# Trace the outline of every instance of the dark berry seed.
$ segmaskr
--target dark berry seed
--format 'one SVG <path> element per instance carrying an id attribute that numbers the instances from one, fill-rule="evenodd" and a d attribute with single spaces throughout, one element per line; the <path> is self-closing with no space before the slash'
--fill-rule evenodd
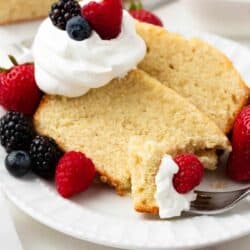
<path id="1" fill-rule="evenodd" d="M 43 136 L 36 136 L 33 140 L 31 144 L 29 153 L 31 158 L 32 164 L 32 169 L 34 173 L 35 173 L 39 176 L 46 179 L 51 179 L 54 177 L 55 173 L 55 169 L 58 161 L 62 155 L 62 152 L 57 145 L 55 141 L 51 138 Z"/>
<path id="2" fill-rule="evenodd" d="M 81 41 L 90 37 L 92 32 L 92 30 L 89 24 L 86 19 L 80 16 L 75 16 L 77 17 L 72 17 L 67 23 L 66 29 L 69 36 L 70 37 L 74 40 L 79 41 Z"/>
<path id="3" fill-rule="evenodd" d="M 29 148 L 32 139 L 34 134 L 33 126 L 30 117 L 25 116 L 21 113 L 15 112 L 8 112 L 7 114 L 0 119 L 0 140 L 3 147 L 5 147 L 6 151 L 9 152 L 15 150 L 25 150 Z"/>
<path id="4" fill-rule="evenodd" d="M 28 173 L 30 171 L 31 167 L 31 160 L 29 156 L 26 152 L 22 151 L 14 151 L 7 155 L 5 162 L 6 167 L 10 174 L 16 177 L 21 177 Z"/>
<path id="5" fill-rule="evenodd" d="M 79 4 L 76 0 L 59 0 L 59 1 L 53 4 L 50 11 L 49 16 L 53 24 L 60 29 L 65 30 L 66 28 L 67 21 L 72 17 L 76 15 L 81 15 L 81 8 Z"/>

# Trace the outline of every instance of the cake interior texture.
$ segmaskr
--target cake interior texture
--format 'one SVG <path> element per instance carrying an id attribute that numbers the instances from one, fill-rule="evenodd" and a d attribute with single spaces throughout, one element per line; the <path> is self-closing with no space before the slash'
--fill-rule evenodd
<path id="1" fill-rule="evenodd" d="M 180 35 L 169 32 L 164 28 L 144 23 L 137 22 L 137 31 L 145 41 L 147 46 L 147 54 L 143 61 L 140 63 L 139 68 L 143 70 L 160 81 L 165 85 L 173 89 L 178 93 L 186 98 L 197 107 L 206 114 L 220 127 L 222 131 L 226 133 L 230 131 L 236 116 L 248 100 L 249 90 L 232 64 L 227 57 L 215 48 L 198 39 L 186 39 Z"/>
<path id="2" fill-rule="evenodd" d="M 114 80 L 106 86 L 91 90 L 84 96 L 77 98 L 70 98 L 55 96 L 45 96 L 42 101 L 34 117 L 35 127 L 38 133 L 54 138 L 64 151 L 74 150 L 81 151 L 93 160 L 102 181 L 110 184 L 115 187 L 118 193 L 123 193 L 131 189 L 131 176 L 129 164 L 129 146 L 134 137 L 139 136 L 144 141 L 149 140 L 168 143 L 166 149 L 172 149 L 171 153 L 175 154 L 179 152 L 192 152 L 201 156 L 206 168 L 212 169 L 216 167 L 217 158 L 216 149 L 231 150 L 227 138 L 213 122 L 185 99 L 172 90 L 166 87 L 140 70 L 133 70 L 126 77 Z"/>

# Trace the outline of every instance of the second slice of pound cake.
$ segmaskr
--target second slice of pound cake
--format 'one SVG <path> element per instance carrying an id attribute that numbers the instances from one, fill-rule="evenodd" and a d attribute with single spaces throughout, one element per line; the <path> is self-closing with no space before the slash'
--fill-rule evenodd
<path id="1" fill-rule="evenodd" d="M 137 31 L 145 41 L 147 46 L 147 53 L 144 59 L 138 67 L 143 70 L 160 81 L 165 85 L 175 90 L 181 95 L 185 97 L 197 107 L 206 114 L 220 127 L 222 131 L 226 133 L 231 130 L 235 117 L 242 108 L 248 101 L 249 90 L 232 64 L 221 52 L 204 42 L 198 39 L 193 39 L 189 40 L 179 35 L 169 32 L 164 28 L 144 23 L 137 22 Z"/>
<path id="2" fill-rule="evenodd" d="M 0 24 L 7 24 L 17 22 L 32 20 L 41 18 L 47 16 L 51 4 L 55 2 L 55 0 L 15 0 L 7 1 L 1 0 L 0 3 Z"/>
<path id="3" fill-rule="evenodd" d="M 178 149 L 187 152 L 193 152 L 204 156 L 204 164 L 211 169 L 216 167 L 216 149 L 230 150 L 230 145 L 227 138 L 215 124 L 195 107 L 172 90 L 166 87 L 140 70 L 133 70 L 126 77 L 114 80 L 106 86 L 97 89 L 93 89 L 83 96 L 76 98 L 70 98 L 48 95 L 44 97 L 34 117 L 35 127 L 38 133 L 54 138 L 64 151 L 74 150 L 83 152 L 92 159 L 103 182 L 107 182 L 116 188 L 117 192 L 122 193 L 131 189 L 129 162 L 128 156 L 130 140 L 135 136 L 140 136 L 143 140 L 166 141 L 171 148 Z"/>

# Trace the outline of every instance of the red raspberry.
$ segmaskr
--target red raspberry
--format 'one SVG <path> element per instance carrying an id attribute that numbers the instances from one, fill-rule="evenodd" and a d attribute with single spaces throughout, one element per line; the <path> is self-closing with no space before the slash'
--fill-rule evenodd
<path id="1" fill-rule="evenodd" d="M 149 11 L 144 9 L 142 4 L 141 0 L 131 0 L 130 11 L 129 11 L 132 16 L 136 19 L 142 22 L 144 22 L 159 26 L 163 26 L 162 22 L 156 15 Z"/>
<path id="2" fill-rule="evenodd" d="M 250 147 L 246 152 L 238 153 L 233 151 L 230 155 L 227 166 L 227 172 L 230 178 L 234 180 L 239 182 L 246 181 L 250 181 Z"/>
<path id="3" fill-rule="evenodd" d="M 192 154 L 184 154 L 176 156 L 174 160 L 179 167 L 179 170 L 177 174 L 175 174 L 173 181 L 174 186 L 177 192 L 182 193 L 187 193 L 192 190 L 197 186 L 199 185 L 202 180 L 204 173 L 204 168 L 202 164 L 196 156 Z"/>
<path id="4" fill-rule="evenodd" d="M 3 107 L 9 111 L 14 111 L 23 113 L 29 115 L 33 114 L 39 103 L 41 96 L 41 92 L 38 88 L 35 81 L 34 72 L 34 65 L 30 64 L 25 64 L 23 65 L 15 65 L 9 70 L 0 74 L 0 103 Z"/>
<path id="5" fill-rule="evenodd" d="M 56 186 L 58 191 L 63 197 L 68 198 L 79 193 L 85 191 L 89 187 L 93 180 L 96 174 L 95 167 L 92 161 L 83 154 L 79 152 L 72 151 L 65 154 L 60 160 L 57 166 L 56 171 L 56 178 L 55 176 Z"/>
<path id="6" fill-rule="evenodd" d="M 232 139 L 232 143 L 233 149 L 238 151 L 239 149 L 241 152 L 242 147 L 245 147 L 248 142 L 249 144 L 250 140 L 250 105 L 246 107 L 238 114 L 238 115 L 235 120 L 233 128 Z"/>
<path id="7" fill-rule="evenodd" d="M 156 15 L 149 11 L 144 9 L 139 9 L 137 10 L 131 10 L 129 11 L 132 16 L 136 19 L 142 22 L 144 22 L 159 26 L 163 26 L 163 24 L 159 17 L 156 16 Z"/>
<path id="8" fill-rule="evenodd" d="M 122 7 L 122 0 L 103 0 L 103 1 L 99 3 L 94 1 L 89 3 L 89 4 L 84 5 L 82 9 L 82 16 L 86 18 L 86 19 L 94 30 L 98 33 L 101 38 L 105 40 L 109 40 L 115 38 L 120 34 L 121 30 L 123 12 Z"/>
<path id="9" fill-rule="evenodd" d="M 250 106 L 246 106 L 240 113 L 236 118 L 233 129 L 232 138 L 232 146 L 233 150 L 229 157 L 227 169 L 228 174 L 233 180 L 238 181 L 250 181 Z"/>

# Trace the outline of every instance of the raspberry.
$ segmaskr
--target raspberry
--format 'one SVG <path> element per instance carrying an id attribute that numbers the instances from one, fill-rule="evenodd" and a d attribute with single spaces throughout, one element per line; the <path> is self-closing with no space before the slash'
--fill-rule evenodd
<path id="1" fill-rule="evenodd" d="M 232 151 L 229 158 L 227 168 L 228 175 L 235 181 L 250 181 L 250 106 L 246 106 L 240 113 L 236 118 L 233 129 L 232 136 Z"/>
<path id="2" fill-rule="evenodd" d="M 250 141 L 250 105 L 246 107 L 238 114 L 238 115 L 235 120 L 233 128 L 232 137 L 232 145 L 234 150 L 241 150 L 243 146 L 244 148 Z"/>
<path id="3" fill-rule="evenodd" d="M 9 112 L 3 116 L 0 120 L 0 140 L 3 147 L 7 150 L 5 151 L 10 152 L 14 150 L 24 150 L 28 148 L 31 142 L 33 135 L 34 135 L 32 123 L 30 118 L 21 113 L 15 112 Z"/>
<path id="4" fill-rule="evenodd" d="M 235 152 L 233 151 L 230 155 L 227 166 L 227 172 L 229 177 L 235 181 L 241 182 L 246 181 L 250 181 L 250 149 L 247 149 L 249 150 L 241 153 Z"/>
<path id="5" fill-rule="evenodd" d="M 56 165 L 62 154 L 62 152 L 57 145 L 55 141 L 51 138 L 43 136 L 36 136 L 32 141 L 29 152 L 31 158 L 32 164 L 32 171 L 39 176 L 45 179 L 50 179 L 54 178 Z"/>
<path id="6" fill-rule="evenodd" d="M 192 190 L 197 186 L 199 185 L 203 177 L 204 173 L 204 168 L 202 164 L 196 156 L 192 154 L 183 154 L 175 157 L 175 161 L 178 166 L 179 166 L 179 170 L 177 174 L 175 174 L 173 181 L 174 186 L 177 192 L 182 193 L 186 193 Z"/>
<path id="7" fill-rule="evenodd" d="M 41 93 L 36 84 L 34 74 L 34 65 L 30 64 L 25 64 L 21 65 L 16 65 L 12 68 L 10 70 L 6 70 L 0 74 L 0 103 L 3 107 L 9 111 L 14 111 L 23 113 L 29 115 L 33 114 L 39 103 L 41 97 Z"/>
<path id="8" fill-rule="evenodd" d="M 142 22 L 144 22 L 159 26 L 163 26 L 163 24 L 159 17 L 158 17 L 154 14 L 151 12 L 147 10 L 143 9 L 143 6 L 140 0 L 138 1 L 131 1 L 131 4 L 129 13 L 136 19 Z"/>
<path id="9" fill-rule="evenodd" d="M 154 14 L 149 11 L 148 11 L 144 9 L 140 9 L 138 10 L 132 10 L 128 12 L 134 17 L 132 18 L 134 18 L 142 22 L 144 22 L 158 26 L 163 26 L 163 24 L 159 17 L 158 17 Z"/>
<path id="10" fill-rule="evenodd" d="M 113 39 L 115 38 L 120 34 L 121 30 L 123 12 L 122 7 L 122 0 L 103 0 L 102 2 L 98 3 L 93 1 L 83 6 L 82 11 L 82 16 L 85 17 L 88 22 L 92 28 L 93 29 L 97 32 L 102 39 L 107 40 Z"/>
<path id="11" fill-rule="evenodd" d="M 56 171 L 56 186 L 58 191 L 63 197 L 68 198 L 79 193 L 85 191 L 89 187 L 93 180 L 95 176 L 95 167 L 92 161 L 83 154 L 79 152 L 72 151 L 65 154 L 60 160 L 57 166 Z"/>
<path id="12" fill-rule="evenodd" d="M 74 0 L 59 0 L 59 1 L 53 4 L 51 8 L 49 15 L 52 22 L 56 27 L 62 30 L 65 30 L 66 28 L 67 21 L 71 19 L 73 17 L 82 15 L 81 14 L 81 8 L 78 2 Z"/>

